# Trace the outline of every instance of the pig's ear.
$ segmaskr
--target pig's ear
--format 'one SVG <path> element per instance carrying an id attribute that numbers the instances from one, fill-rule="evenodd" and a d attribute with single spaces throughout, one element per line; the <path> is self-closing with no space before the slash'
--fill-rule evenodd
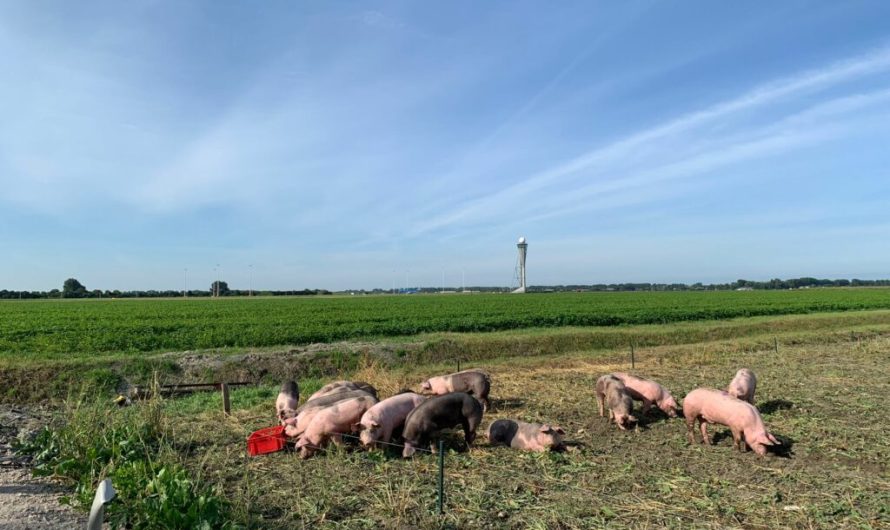
<path id="1" fill-rule="evenodd" d="M 355 423 L 351 425 L 351 428 L 352 432 L 359 432 L 365 428 L 364 424 L 359 423 Z"/>
<path id="2" fill-rule="evenodd" d="M 430 381 L 426 381 L 422 383 L 421 388 L 424 390 L 430 390 L 431 388 L 431 384 L 428 382 Z"/>
<path id="3" fill-rule="evenodd" d="M 769 439 L 772 443 L 774 445 L 781 445 L 783 444 L 772 435 L 773 434 L 767 433 L 768 440 Z"/>
<path id="4" fill-rule="evenodd" d="M 552 429 L 550 425 L 544 424 L 546 425 L 543 425 L 539 428 L 540 432 L 547 433 L 551 431 Z"/>
<path id="5" fill-rule="evenodd" d="M 555 431 L 559 434 L 564 435 L 565 433 L 564 429 L 561 427 L 557 426 L 556 428 L 555 426 Z"/>

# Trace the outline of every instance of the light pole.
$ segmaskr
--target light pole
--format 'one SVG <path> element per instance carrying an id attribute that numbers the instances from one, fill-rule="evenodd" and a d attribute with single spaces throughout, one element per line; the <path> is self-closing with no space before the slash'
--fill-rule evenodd
<path id="1" fill-rule="evenodd" d="M 252 297 L 252 276 L 253 264 L 249 264 L 249 297 Z"/>
<path id="2" fill-rule="evenodd" d="M 187 299 L 188 293 L 188 268 L 184 268 L 184 286 L 183 297 Z"/>

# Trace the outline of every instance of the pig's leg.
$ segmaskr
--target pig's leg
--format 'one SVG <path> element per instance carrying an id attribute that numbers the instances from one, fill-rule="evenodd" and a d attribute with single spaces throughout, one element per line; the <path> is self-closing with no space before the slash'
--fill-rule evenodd
<path id="1" fill-rule="evenodd" d="M 652 405 L 652 401 L 651 401 L 647 399 L 643 399 L 642 404 L 642 414 L 644 415 L 648 415 Z"/>
<path id="2" fill-rule="evenodd" d="M 488 412 L 490 408 L 490 401 L 487 396 L 481 399 L 481 402 L 483 406 L 483 412 Z"/>
<path id="3" fill-rule="evenodd" d="M 731 428 L 731 431 L 733 439 L 733 448 L 737 450 L 741 452 L 745 451 L 743 450 L 744 442 L 742 441 L 741 434 L 738 430 Z"/>
<path id="4" fill-rule="evenodd" d="M 686 418 L 687 434 L 690 445 L 694 445 L 696 443 L 695 440 L 694 430 L 695 418 L 693 417 L 691 418 Z"/>
<path id="5" fill-rule="evenodd" d="M 707 428 L 708 422 L 703 419 L 704 418 L 699 418 L 700 429 L 702 437 L 702 443 L 706 445 L 711 445 L 711 441 L 708 435 Z"/>
<path id="6" fill-rule="evenodd" d="M 336 445 L 340 446 L 344 445 L 343 436 L 339 433 L 335 433 L 330 436 L 330 438 Z"/>
<path id="7" fill-rule="evenodd" d="M 475 438 L 475 426 L 471 425 L 470 421 L 464 418 L 462 424 L 463 429 L 465 434 L 465 438 L 466 444 L 468 448 L 471 446 Z"/>
<path id="8" fill-rule="evenodd" d="M 431 453 L 434 455 L 438 454 L 438 450 L 437 438 L 431 437 L 428 439 L 428 443 Z"/>
<path id="9" fill-rule="evenodd" d="M 599 411 L 600 417 L 604 417 L 605 416 L 604 407 L 604 397 L 602 394 L 598 393 L 596 395 L 599 407 Z"/>

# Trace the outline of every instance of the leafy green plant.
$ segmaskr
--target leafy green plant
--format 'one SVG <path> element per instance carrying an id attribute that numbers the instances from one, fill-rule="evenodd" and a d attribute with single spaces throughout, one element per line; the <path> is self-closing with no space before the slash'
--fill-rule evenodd
<path id="1" fill-rule="evenodd" d="M 228 505 L 213 487 L 202 485 L 190 476 L 187 470 L 176 464 L 155 468 L 147 461 L 141 460 L 129 463 L 115 470 L 112 480 L 118 492 L 118 500 L 108 507 L 108 520 L 113 528 L 126 528 L 135 530 L 160 528 L 209 530 L 235 528 L 234 523 L 228 520 Z"/>
<path id="2" fill-rule="evenodd" d="M 110 408 L 106 402 L 69 400 L 63 416 L 37 433 L 31 440 L 16 447 L 17 452 L 32 455 L 35 475 L 56 477 L 74 485 L 73 495 L 62 500 L 76 508 L 88 509 L 99 481 L 108 477 L 119 494 L 106 511 L 112 528 L 148 529 L 153 528 L 178 529 L 200 529 L 235 528 L 229 520 L 229 505 L 213 486 L 204 484 L 190 475 L 176 460 L 163 419 L 161 400 L 152 400 L 127 409 Z"/>

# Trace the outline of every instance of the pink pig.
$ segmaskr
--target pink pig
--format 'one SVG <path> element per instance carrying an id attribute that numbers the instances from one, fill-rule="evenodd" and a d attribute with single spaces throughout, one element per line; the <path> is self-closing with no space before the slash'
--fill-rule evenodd
<path id="1" fill-rule="evenodd" d="M 720 390 L 705 388 L 699 388 L 689 393 L 684 399 L 683 410 L 686 421 L 689 443 L 695 444 L 694 425 L 696 418 L 699 422 L 702 439 L 702 443 L 710 445 L 711 441 L 707 432 L 707 423 L 715 423 L 728 426 L 733 434 L 733 446 L 744 452 L 747 443 L 758 455 L 764 456 L 767 451 L 767 447 L 781 444 L 767 430 L 757 409 L 751 404 L 731 396 Z"/>
<path id="2" fill-rule="evenodd" d="M 324 386 L 309 397 L 306 401 L 308 402 L 320 397 L 337 393 L 345 392 L 358 389 L 358 387 L 354 382 L 342 380 L 344 381 L 335 381 Z"/>
<path id="3" fill-rule="evenodd" d="M 638 422 L 637 418 L 632 415 L 633 407 L 633 401 L 625 386 L 622 381 L 611 374 L 607 374 L 598 379 L 595 386 L 595 392 L 599 407 L 600 417 L 605 415 L 605 407 L 608 406 L 609 412 L 609 422 L 614 421 L 621 430 L 626 430 L 635 426 Z"/>
<path id="4" fill-rule="evenodd" d="M 307 458 L 325 446 L 331 438 L 338 444 L 342 443 L 342 434 L 351 433 L 353 425 L 359 422 L 363 414 L 378 401 L 370 395 L 338 402 L 321 410 L 316 414 L 295 446 L 300 452 L 300 458 Z"/>
<path id="5" fill-rule="evenodd" d="M 281 424 L 284 425 L 286 420 L 295 417 L 298 406 L 299 398 L 299 389 L 298 384 L 294 381 L 286 381 L 282 386 L 276 400 L 276 414 Z"/>
<path id="6" fill-rule="evenodd" d="M 636 376 L 622 372 L 617 372 L 612 374 L 623 382 L 631 398 L 637 401 L 642 401 L 642 413 L 647 414 L 650 409 L 654 402 L 664 413 L 673 418 L 677 417 L 679 407 L 670 392 L 658 383 L 652 380 Z"/>
<path id="7" fill-rule="evenodd" d="M 491 385 L 490 375 L 477 369 L 471 369 L 455 373 L 430 378 L 421 384 L 421 393 L 428 395 L 442 395 L 453 392 L 464 392 L 470 394 L 481 403 L 485 412 L 490 408 L 489 394 Z"/>
<path id="8" fill-rule="evenodd" d="M 359 431 L 362 445 L 367 448 L 375 448 L 379 442 L 389 442 L 395 429 L 403 426 L 409 413 L 428 398 L 415 393 L 407 392 L 393 396 L 378 403 L 365 412 L 354 429 Z"/>
<path id="9" fill-rule="evenodd" d="M 287 437 L 296 438 L 302 435 L 311 423 L 315 416 L 326 408 L 323 406 L 321 407 L 312 407 L 302 410 L 294 417 L 284 421 L 285 429 L 285 434 Z"/>
<path id="10" fill-rule="evenodd" d="M 501 419 L 492 423 L 486 431 L 486 436 L 492 445 L 506 445 L 516 449 L 539 452 L 562 449 L 565 432 L 561 427 L 548 424 L 527 423 L 519 421 L 506 419 Z"/>
<path id="11" fill-rule="evenodd" d="M 727 389 L 728 394 L 739 399 L 754 405 L 754 397 L 757 381 L 755 374 L 750 370 L 746 368 L 741 368 L 736 374 Z"/>

